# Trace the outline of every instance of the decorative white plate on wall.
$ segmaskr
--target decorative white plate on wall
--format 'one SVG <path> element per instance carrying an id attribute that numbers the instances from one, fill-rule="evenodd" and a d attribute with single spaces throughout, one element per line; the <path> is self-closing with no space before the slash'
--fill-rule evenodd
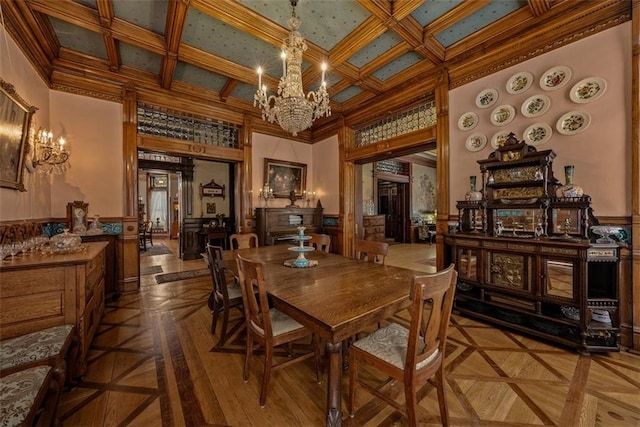
<path id="1" fill-rule="evenodd" d="M 479 108 L 487 108 L 493 105 L 497 102 L 498 98 L 498 93 L 496 89 L 489 88 L 482 91 L 477 95 L 476 100 L 476 106 Z"/>
<path id="2" fill-rule="evenodd" d="M 511 122 L 515 117 L 516 113 L 514 107 L 510 105 L 502 105 L 497 107 L 492 111 L 490 119 L 492 124 L 499 126 L 503 126 Z"/>
<path id="3" fill-rule="evenodd" d="M 556 128 L 558 132 L 564 135 L 572 135 L 577 134 L 585 130 L 589 126 L 591 118 L 589 114 L 585 111 L 572 111 L 561 116 L 558 120 L 556 124 Z"/>
<path id="4" fill-rule="evenodd" d="M 524 131 L 523 136 L 524 141 L 529 144 L 534 146 L 544 144 L 550 139 L 552 135 L 552 131 L 551 126 L 545 123 L 537 123 L 530 126 Z"/>
<path id="5" fill-rule="evenodd" d="M 530 97 L 524 101 L 521 107 L 521 111 L 524 116 L 529 118 L 538 117 L 546 113 L 550 107 L 551 102 L 549 98 L 545 95 L 539 94 L 541 95 L 535 95 Z"/>
<path id="6" fill-rule="evenodd" d="M 510 133 L 510 131 L 506 131 L 502 130 L 497 132 L 492 136 L 491 141 L 491 145 L 493 149 L 497 149 L 502 146 L 503 146 L 506 141 L 507 140 Z"/>
<path id="7" fill-rule="evenodd" d="M 474 152 L 479 151 L 486 147 L 487 142 L 487 138 L 484 134 L 480 133 L 474 133 L 467 138 L 466 142 L 466 146 L 467 150 Z"/>
<path id="8" fill-rule="evenodd" d="M 557 66 L 551 68 L 544 73 L 541 78 L 539 83 L 541 88 L 548 91 L 560 89 L 568 84 L 570 79 L 572 75 L 572 70 L 567 66 Z"/>
<path id="9" fill-rule="evenodd" d="M 529 89 L 533 82 L 533 75 L 529 72 L 524 71 L 515 74 L 507 81 L 506 88 L 507 92 L 511 94 L 517 94 L 522 93 Z"/>
<path id="10" fill-rule="evenodd" d="M 458 121 L 458 125 L 459 129 L 463 131 L 467 131 L 471 130 L 477 126 L 478 122 L 478 115 L 473 112 L 467 112 L 462 115 Z"/>
<path id="11" fill-rule="evenodd" d="M 588 103 L 599 99 L 604 93 L 607 87 L 607 83 L 604 79 L 597 77 L 591 77 L 582 80 L 573 86 L 570 92 L 570 99 L 575 103 L 581 104 L 582 103 Z"/>

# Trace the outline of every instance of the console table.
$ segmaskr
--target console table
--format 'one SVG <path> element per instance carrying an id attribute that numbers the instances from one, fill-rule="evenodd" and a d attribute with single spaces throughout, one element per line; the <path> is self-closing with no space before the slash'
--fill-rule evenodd
<path id="1" fill-rule="evenodd" d="M 99 324 L 104 309 L 105 293 L 105 251 L 109 242 L 87 242 L 87 249 L 79 253 L 46 255 L 38 254 L 19 255 L 15 260 L 6 260 L 0 267 L 0 305 L 3 309 L 0 313 L 0 338 L 5 339 L 59 325 L 68 324 L 75 324 L 79 339 L 79 351 L 75 370 L 76 375 L 82 375 L 86 369 L 86 361 L 90 344 Z"/>

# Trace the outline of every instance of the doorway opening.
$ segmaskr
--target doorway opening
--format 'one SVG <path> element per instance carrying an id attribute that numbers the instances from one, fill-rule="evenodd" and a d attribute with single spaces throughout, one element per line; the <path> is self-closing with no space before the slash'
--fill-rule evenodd
<path id="1" fill-rule="evenodd" d="M 437 171 L 435 142 L 415 147 L 411 151 L 399 153 L 392 157 L 377 158 L 372 161 L 356 163 L 356 239 L 383 240 L 389 243 L 423 243 L 432 241 L 427 233 L 419 232 L 428 224 L 432 224 L 435 230 L 437 191 L 436 181 Z M 377 230 L 369 230 L 370 224 L 374 225 Z M 384 229 L 380 229 L 382 221 Z"/>

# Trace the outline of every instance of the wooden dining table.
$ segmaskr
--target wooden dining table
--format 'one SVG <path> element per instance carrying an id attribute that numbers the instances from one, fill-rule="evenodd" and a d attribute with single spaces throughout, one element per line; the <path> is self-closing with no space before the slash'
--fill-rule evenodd
<path id="1" fill-rule="evenodd" d="M 318 251 L 306 255 L 307 259 L 318 261 L 317 267 L 295 268 L 284 266 L 284 262 L 297 256 L 287 245 L 277 245 L 231 251 L 225 254 L 227 267 L 236 271 L 235 258 L 236 252 L 253 261 L 262 261 L 265 265 L 264 273 L 267 291 L 277 309 L 293 318 L 325 340 L 328 359 L 328 369 L 326 415 L 326 426 L 342 426 L 342 392 L 341 379 L 343 366 L 342 355 L 343 341 L 408 307 L 410 286 L 414 276 L 424 274 L 418 271 L 360 261 L 342 256 Z"/>

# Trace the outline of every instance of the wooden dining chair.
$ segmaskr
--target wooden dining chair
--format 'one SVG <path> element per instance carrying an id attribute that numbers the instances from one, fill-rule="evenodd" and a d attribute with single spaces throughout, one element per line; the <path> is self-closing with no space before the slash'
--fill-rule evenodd
<path id="1" fill-rule="evenodd" d="M 410 313 L 411 317 L 409 330 L 394 322 L 353 343 L 349 351 L 350 384 L 348 401 L 350 416 L 354 417 L 356 389 L 361 387 L 383 400 L 408 417 L 410 426 L 418 426 L 416 411 L 417 405 L 416 388 L 425 384 L 427 380 L 435 376 L 441 420 L 441 424 L 446 426 L 449 422 L 444 380 L 444 364 L 447 333 L 453 302 L 457 278 L 457 274 L 452 263 L 448 268 L 437 273 L 414 277 L 410 293 L 411 302 Z M 381 387 L 376 388 L 358 377 L 358 373 L 361 363 L 365 363 L 390 377 Z M 399 403 L 381 390 L 395 379 L 404 382 L 405 404 Z"/>
<path id="2" fill-rule="evenodd" d="M 230 250 L 243 249 L 255 247 L 259 246 L 258 242 L 258 238 L 257 234 L 253 233 L 237 233 L 230 236 Z"/>
<path id="3" fill-rule="evenodd" d="M 266 401 L 267 389 L 272 370 L 283 368 L 292 364 L 315 356 L 316 374 L 317 383 L 320 383 L 320 354 L 317 336 L 308 329 L 287 315 L 274 308 L 269 309 L 264 276 L 264 263 L 251 261 L 237 254 L 237 262 L 247 327 L 247 337 L 246 354 L 243 375 L 244 382 L 248 381 L 252 355 L 254 351 L 254 342 L 264 348 L 264 369 L 259 404 L 264 408 Z M 291 343 L 312 335 L 313 352 L 301 354 L 294 354 Z M 288 355 L 285 361 L 274 364 L 274 348 L 285 344 Z M 254 294 L 253 289 L 257 288 L 258 292 Z"/>
<path id="4" fill-rule="evenodd" d="M 356 259 L 373 263 L 376 262 L 380 263 L 384 265 L 386 257 L 388 253 L 389 244 L 385 242 L 364 240 L 356 240 L 355 245 Z"/>
<path id="5" fill-rule="evenodd" d="M 317 249 L 316 250 L 326 253 L 330 253 L 331 240 L 331 236 L 324 234 L 308 233 L 307 235 L 312 238 L 308 243 Z"/>
<path id="6" fill-rule="evenodd" d="M 233 283 L 233 280 L 229 281 L 226 279 L 222 247 L 207 244 L 206 248 L 207 260 L 207 265 L 210 271 L 212 279 L 213 287 L 209 297 L 208 304 L 212 314 L 211 333 L 215 334 L 218 318 L 222 313 L 222 326 L 220 334 L 220 338 L 217 345 L 220 346 L 224 345 L 227 338 L 227 330 L 229 319 L 229 314 L 232 308 L 237 308 L 241 313 L 244 322 L 244 311 L 242 307 L 243 301 L 241 291 L 239 286 L 232 286 L 229 282 Z"/>

